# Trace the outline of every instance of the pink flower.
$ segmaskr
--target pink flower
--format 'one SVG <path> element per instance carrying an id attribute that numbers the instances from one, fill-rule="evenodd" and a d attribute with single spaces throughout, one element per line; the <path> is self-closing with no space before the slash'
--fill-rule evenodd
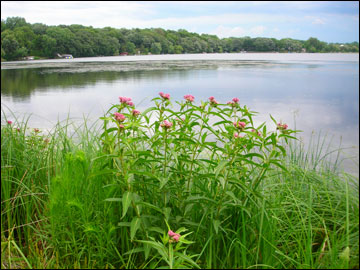
<path id="1" fill-rule="evenodd" d="M 233 122 L 233 125 L 237 128 L 239 129 L 243 129 L 246 125 L 246 123 L 242 122 L 238 121 L 240 122 Z"/>
<path id="2" fill-rule="evenodd" d="M 140 114 L 140 111 L 139 111 L 135 109 L 132 111 L 132 115 L 136 117 L 136 116 Z"/>
<path id="3" fill-rule="evenodd" d="M 126 119 L 124 115 L 117 112 L 115 112 L 114 115 L 115 119 L 120 122 L 122 122 Z"/>
<path id="4" fill-rule="evenodd" d="M 170 122 L 166 120 L 164 121 L 163 122 L 160 126 L 167 129 L 172 127 L 173 124 Z"/>
<path id="5" fill-rule="evenodd" d="M 193 102 L 194 100 L 194 96 L 190 95 L 185 95 L 184 98 L 185 99 L 190 102 Z"/>
<path id="6" fill-rule="evenodd" d="M 119 127 L 122 131 L 125 127 L 123 124 L 120 124 Z"/>
<path id="7" fill-rule="evenodd" d="M 218 103 L 212 95 L 210 98 L 209 96 L 210 104 L 210 105 L 215 106 L 218 104 Z"/>
<path id="8" fill-rule="evenodd" d="M 129 100 L 126 104 L 132 107 L 134 106 L 134 103 L 130 101 Z"/>
<path id="9" fill-rule="evenodd" d="M 171 240 L 176 240 L 174 241 L 178 242 L 181 236 L 180 234 L 176 233 L 172 232 L 174 231 L 169 230 L 168 233 L 168 235 L 173 239 Z"/>
<path id="10" fill-rule="evenodd" d="M 169 100 L 170 98 L 170 94 L 165 94 L 162 92 L 160 92 L 159 95 L 164 99 L 165 99 Z"/>
<path id="11" fill-rule="evenodd" d="M 179 240 L 180 236 L 181 235 L 177 234 L 171 238 L 173 238 L 173 241 L 174 239 L 177 243 Z"/>
<path id="12" fill-rule="evenodd" d="M 12 123 L 12 121 L 8 120 L 7 122 L 10 126 Z"/>
<path id="13" fill-rule="evenodd" d="M 238 103 L 239 101 L 239 99 L 235 97 L 236 98 L 234 98 L 231 100 L 235 103 Z"/>
<path id="14" fill-rule="evenodd" d="M 284 130 L 288 128 L 288 126 L 289 125 L 285 124 L 278 123 L 277 125 L 277 129 Z"/>
<path id="15" fill-rule="evenodd" d="M 259 136 L 261 136 L 261 133 L 254 129 L 250 130 L 255 133 Z"/>
<path id="16" fill-rule="evenodd" d="M 119 97 L 120 103 L 126 103 L 131 102 L 132 99 L 127 97 Z"/>
<path id="17" fill-rule="evenodd" d="M 238 134 L 239 133 L 234 133 L 234 137 L 237 138 L 242 138 L 244 137 Z"/>

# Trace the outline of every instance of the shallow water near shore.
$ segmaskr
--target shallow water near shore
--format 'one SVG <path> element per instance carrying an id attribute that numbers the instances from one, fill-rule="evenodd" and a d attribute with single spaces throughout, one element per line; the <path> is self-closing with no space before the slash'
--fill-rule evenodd
<path id="1" fill-rule="evenodd" d="M 81 122 L 85 116 L 91 121 L 98 119 L 113 104 L 118 103 L 118 96 L 131 97 L 139 111 L 144 110 L 152 104 L 150 100 L 158 95 L 160 91 L 170 93 L 172 100 L 182 101 L 185 94 L 194 94 L 197 105 L 212 95 L 221 103 L 226 103 L 234 97 L 238 97 L 242 105 L 247 105 L 251 110 L 259 112 L 257 126 L 265 121 L 271 126 L 270 113 L 276 120 L 288 123 L 293 128 L 296 123 L 296 129 L 303 130 L 297 136 L 307 144 L 313 135 L 326 134 L 329 141 L 334 148 L 338 148 L 341 139 L 341 146 L 347 148 L 343 153 L 344 157 L 349 156 L 355 157 L 344 165 L 346 171 L 358 175 L 359 138 L 359 67 L 358 54 L 288 54 L 243 53 L 233 54 L 164 55 L 82 58 L 66 60 L 46 60 L 9 62 L 1 64 L 1 91 L 2 109 L 9 120 L 13 120 L 9 110 L 21 119 L 24 114 L 32 114 L 28 126 L 43 129 L 51 129 L 56 123 L 69 117 Z M 5 120 L 2 114 L 3 125 Z"/>

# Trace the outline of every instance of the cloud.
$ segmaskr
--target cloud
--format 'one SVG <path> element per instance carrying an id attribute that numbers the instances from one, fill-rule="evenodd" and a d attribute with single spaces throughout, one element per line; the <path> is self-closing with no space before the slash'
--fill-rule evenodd
<path id="1" fill-rule="evenodd" d="M 319 24 L 324 25 L 325 24 L 324 20 L 320 19 L 321 18 L 317 18 L 313 20 L 312 23 L 313 24 Z"/>
<path id="2" fill-rule="evenodd" d="M 245 36 L 256 37 L 260 35 L 264 34 L 266 27 L 259 25 L 261 26 L 257 26 L 247 29 L 242 27 L 236 26 L 238 27 L 228 27 L 221 25 L 220 25 L 210 32 L 210 34 L 212 34 L 216 35 L 220 38 L 233 37 L 240 37 Z"/>
<path id="3" fill-rule="evenodd" d="M 263 26 L 256 26 L 250 29 L 250 33 L 253 35 L 261 35 L 263 34 L 265 29 L 267 28 Z"/>

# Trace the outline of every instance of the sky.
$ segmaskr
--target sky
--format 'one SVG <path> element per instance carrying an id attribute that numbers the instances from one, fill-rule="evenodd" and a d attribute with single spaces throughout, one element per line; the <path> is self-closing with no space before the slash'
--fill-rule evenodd
<path id="1" fill-rule="evenodd" d="M 359 1 L 353 1 L 128 1 L 1 1 L 1 19 L 5 20 L 9 17 L 23 17 L 29 23 L 42 23 L 48 25 L 66 25 L 77 24 L 101 28 L 109 26 L 115 28 L 162 28 L 168 30 L 186 29 L 187 31 L 202 34 L 214 34 L 220 38 L 249 36 L 253 38 L 258 37 L 266 37 L 279 39 L 286 38 L 305 40 L 311 37 L 317 37 L 320 41 L 346 43 L 355 41 L 359 42 Z"/>

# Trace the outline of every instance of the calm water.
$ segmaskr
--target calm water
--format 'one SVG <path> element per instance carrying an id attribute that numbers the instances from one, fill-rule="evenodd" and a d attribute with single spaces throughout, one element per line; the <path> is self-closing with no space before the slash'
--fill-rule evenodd
<path id="1" fill-rule="evenodd" d="M 162 91 L 171 95 L 172 99 L 181 100 L 185 94 L 193 94 L 197 102 L 213 96 L 220 102 L 225 103 L 235 97 L 239 98 L 241 104 L 245 104 L 252 110 L 259 112 L 257 124 L 267 121 L 271 128 L 272 123 L 269 114 L 293 127 L 296 119 L 296 128 L 304 131 L 299 135 L 306 143 L 312 134 L 328 134 L 328 138 L 333 137 L 333 145 L 337 147 L 342 137 L 342 147 L 353 147 L 344 154 L 358 156 L 359 142 L 359 54 L 271 54 L 216 54 L 137 56 L 86 58 L 80 58 L 69 60 L 50 60 L 1 63 L 1 107 L 8 115 L 8 108 L 17 115 L 32 114 L 29 123 L 31 127 L 50 128 L 58 121 L 70 117 L 76 119 L 86 117 L 96 119 L 122 96 L 132 97 L 138 109 L 143 110 L 150 104 L 150 100 Z M 358 172 L 358 161 L 356 166 L 348 165 L 348 171 Z"/>

